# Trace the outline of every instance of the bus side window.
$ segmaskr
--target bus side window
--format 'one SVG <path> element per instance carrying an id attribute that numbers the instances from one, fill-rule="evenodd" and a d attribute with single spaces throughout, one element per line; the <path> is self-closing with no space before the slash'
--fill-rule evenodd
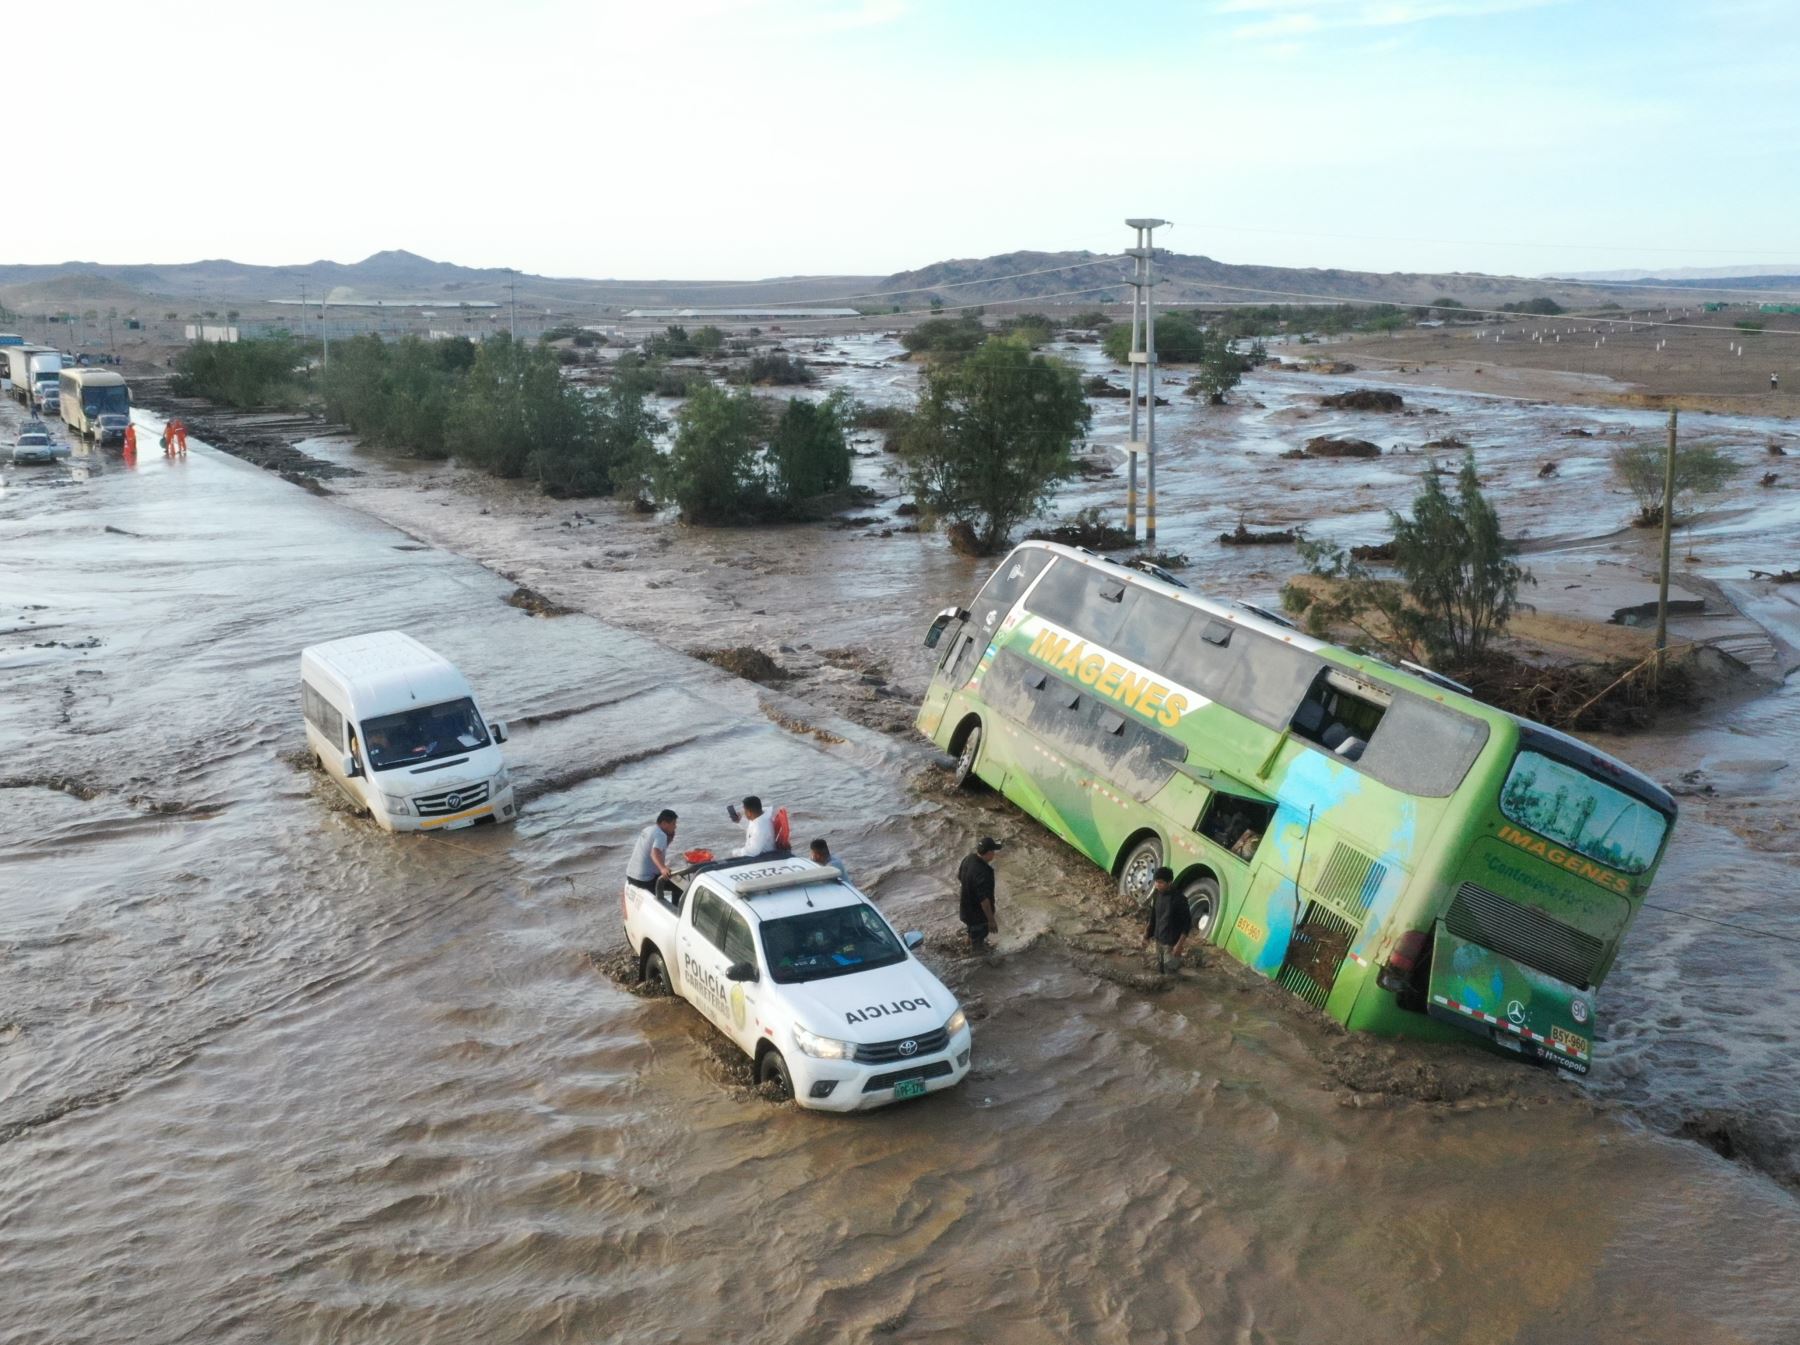
<path id="1" fill-rule="evenodd" d="M 1246 862 L 1253 857 L 1274 816 L 1275 809 L 1272 804 L 1226 793 L 1213 793 L 1200 820 L 1199 833 Z"/>

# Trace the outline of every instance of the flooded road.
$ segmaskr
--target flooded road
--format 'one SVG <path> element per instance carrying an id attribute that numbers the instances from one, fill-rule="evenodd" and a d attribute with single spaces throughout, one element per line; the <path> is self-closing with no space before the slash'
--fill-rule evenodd
<path id="1" fill-rule="evenodd" d="M 0 967 L 0 1341 L 835 1340 L 1146 1341 L 1788 1341 L 1800 1326 L 1800 1201 L 1767 1176 L 1646 1125 L 1664 1079 L 1766 1106 L 1794 1057 L 1779 1005 L 1734 1017 L 1722 1062 L 1714 1043 L 1704 932 L 1640 923 L 1606 992 L 1616 1043 L 1587 1091 L 1455 1048 L 1355 1048 L 1268 986 L 1220 965 L 1150 994 L 1075 947 L 1068 855 L 1009 809 L 920 787 L 925 747 L 720 673 L 677 652 L 720 622 L 688 588 L 703 581 L 776 633 L 768 597 L 812 558 L 621 524 L 561 528 L 574 510 L 484 517 L 398 481 L 321 499 L 196 443 L 189 460 L 6 476 L 0 499 L 0 752 Z M 683 844 L 727 843 L 723 801 L 752 789 L 794 810 L 797 831 L 823 835 L 975 1010 L 976 1070 L 961 1090 L 865 1117 L 823 1118 L 757 1099 L 684 1005 L 628 994 L 594 965 L 620 943 L 616 881 L 630 836 L 662 805 L 681 811 Z M 302 765 L 296 675 L 302 644 L 385 626 L 403 626 L 457 662 L 513 736 L 506 751 L 524 804 L 517 826 L 395 838 L 348 814 Z M 868 541 L 813 593 L 811 644 L 880 642 L 965 586 L 969 564 L 901 536 Z M 991 965 L 955 955 L 949 877 L 973 835 L 989 827 L 1013 841 L 999 869 L 1007 936 Z M 1705 814 L 1683 833 L 1656 893 L 1673 904 L 1727 853 L 1741 883 L 1780 884 L 1784 864 Z M 1778 789 L 1755 727 L 1732 719 L 1693 757 L 1735 802 Z M 535 620 L 501 601 L 541 568 L 593 614 Z M 406 533 L 346 506 L 395 504 L 405 494 L 485 569 L 409 516 Z M 1789 733 L 1792 702 L 1771 697 L 1753 710 Z M 1751 967 L 1793 989 L 1778 948 Z"/>

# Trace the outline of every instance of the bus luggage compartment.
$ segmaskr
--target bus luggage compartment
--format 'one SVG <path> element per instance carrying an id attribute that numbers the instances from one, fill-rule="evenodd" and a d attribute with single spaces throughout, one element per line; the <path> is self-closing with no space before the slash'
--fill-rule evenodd
<path id="1" fill-rule="evenodd" d="M 1491 1041 L 1495 1046 L 1538 1063 L 1584 1074 L 1589 1070 L 1595 1026 L 1593 994 L 1455 934 L 1440 920 L 1436 928 L 1427 1004 L 1429 1014 Z"/>

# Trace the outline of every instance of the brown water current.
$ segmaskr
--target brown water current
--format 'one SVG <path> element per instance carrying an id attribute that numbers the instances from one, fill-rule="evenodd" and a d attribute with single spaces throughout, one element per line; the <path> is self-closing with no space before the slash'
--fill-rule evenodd
<path id="1" fill-rule="evenodd" d="M 1696 724 L 1608 745 L 1667 780 L 1699 771 L 1661 881 L 1601 997 L 1606 1031 L 1592 1077 L 1576 1085 L 1462 1048 L 1349 1040 L 1268 984 L 1221 962 L 1158 981 L 1084 865 L 1006 804 L 946 794 L 927 745 L 904 731 L 927 669 L 916 641 L 934 609 L 965 595 L 979 567 L 899 528 L 883 456 L 859 459 L 860 479 L 889 496 L 878 528 L 706 534 L 320 442 L 307 449 L 366 469 L 320 498 L 196 442 L 186 462 L 84 455 L 57 469 L 5 469 L 0 521 L 0 1342 L 702 1340 L 1180 1341 L 1785 1342 L 1800 1336 L 1798 989 L 1791 944 L 1699 923 L 1693 913 L 1795 938 L 1791 782 L 1800 721 L 1791 691 L 1709 711 Z M 679 809 L 683 843 L 727 842 L 723 802 L 752 789 L 793 809 L 797 832 L 822 834 L 972 1008 L 977 1068 L 962 1089 L 862 1117 L 820 1117 L 757 1097 L 684 1004 L 634 995 L 603 972 L 622 944 L 616 886 L 629 838 L 662 805 Z M 345 811 L 298 755 L 297 651 L 310 641 L 403 626 L 456 661 L 514 736 L 506 749 L 524 804 L 517 826 L 398 838 Z M 1358 540 L 1414 487 L 1409 462 L 1283 463 L 1274 454 L 1314 432 L 1393 440 L 1368 414 L 1296 414 L 1319 388 L 1276 374 L 1249 386 L 1262 409 L 1168 408 L 1163 545 L 1193 555 L 1192 580 L 1266 600 L 1293 560 L 1209 544 L 1239 516 Z M 1560 494 L 1534 476 L 1562 425 L 1651 430 L 1652 419 L 1443 395 L 1444 416 L 1393 421 L 1419 440 L 1461 432 L 1555 557 L 1579 568 L 1637 564 L 1592 447 L 1565 456 Z M 980 830 L 1002 835 L 1000 953 L 983 961 L 956 952 L 949 875 Z M 1785 490 L 1724 509 L 1693 541 L 1702 576 L 1730 586 L 1783 535 Z M 880 342 L 841 342 L 833 382 L 900 401 L 912 384 Z M 798 675 L 773 688 L 730 677 L 684 651 L 756 643 Z M 536 618 L 504 601 L 521 584 L 574 611 Z M 1779 591 L 1740 590 L 1778 631 L 1793 610 Z M 1745 421 L 1715 427 L 1748 447 L 1783 427 Z M 1116 499 L 1122 482 L 1070 489 L 1066 507 Z"/>

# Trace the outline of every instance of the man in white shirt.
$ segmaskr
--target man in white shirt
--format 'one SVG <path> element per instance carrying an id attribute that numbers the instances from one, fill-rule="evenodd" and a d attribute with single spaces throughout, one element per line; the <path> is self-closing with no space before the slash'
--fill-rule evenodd
<path id="1" fill-rule="evenodd" d="M 740 857 L 753 857 L 771 853 L 777 849 L 773 820 L 764 810 L 759 796 L 751 795 L 744 798 L 742 802 L 745 837 L 744 845 L 733 853 Z"/>

